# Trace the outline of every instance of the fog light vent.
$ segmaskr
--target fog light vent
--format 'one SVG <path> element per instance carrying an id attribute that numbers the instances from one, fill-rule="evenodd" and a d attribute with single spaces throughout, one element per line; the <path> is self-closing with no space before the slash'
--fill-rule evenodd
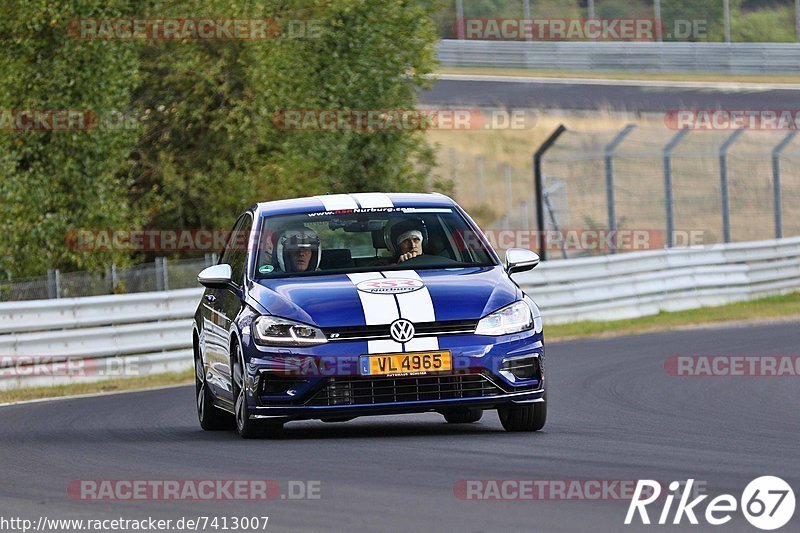
<path id="1" fill-rule="evenodd" d="M 503 369 L 507 371 L 519 379 L 541 379 L 541 369 L 539 359 L 538 357 L 523 357 L 510 360 L 504 362 Z"/>

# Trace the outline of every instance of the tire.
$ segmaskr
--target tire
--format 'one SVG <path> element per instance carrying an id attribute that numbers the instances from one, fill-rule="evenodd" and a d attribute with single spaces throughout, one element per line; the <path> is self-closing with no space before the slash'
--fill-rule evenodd
<path id="1" fill-rule="evenodd" d="M 499 408 L 498 413 L 501 423 L 505 430 L 511 432 L 533 432 L 541 430 L 545 426 L 547 414 L 547 402 L 546 397 L 544 402 L 525 405 L 513 405 Z"/>
<path id="2" fill-rule="evenodd" d="M 231 414 L 215 407 L 213 397 L 208 389 L 203 364 L 199 356 L 195 353 L 196 389 L 196 403 L 198 418 L 202 429 L 206 431 L 211 431 L 230 430 L 235 427 L 234 418 Z"/>
<path id="3" fill-rule="evenodd" d="M 447 423 L 453 424 L 472 423 L 477 422 L 482 418 L 483 410 L 475 408 L 465 408 L 461 409 L 446 410 L 442 413 Z"/>
<path id="4" fill-rule="evenodd" d="M 232 347 L 234 352 L 232 359 L 232 385 L 235 401 L 235 418 L 237 431 L 240 437 L 247 439 L 271 437 L 279 435 L 283 427 L 283 422 L 267 422 L 250 419 L 246 398 L 246 392 L 244 387 L 243 356 L 242 351 L 238 343 Z"/>

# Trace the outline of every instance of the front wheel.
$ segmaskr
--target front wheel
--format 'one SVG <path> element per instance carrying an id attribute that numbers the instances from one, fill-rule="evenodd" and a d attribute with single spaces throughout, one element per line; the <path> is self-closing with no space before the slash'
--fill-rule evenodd
<path id="1" fill-rule="evenodd" d="M 526 405 L 514 405 L 498 408 L 498 413 L 500 421 L 505 430 L 515 432 L 522 432 L 520 431 L 532 432 L 541 430 L 544 426 L 546 422 L 547 412 L 547 405 L 546 396 L 543 396 L 545 401 Z"/>
<path id="2" fill-rule="evenodd" d="M 234 353 L 232 368 L 232 382 L 235 401 L 235 415 L 237 431 L 241 437 L 246 439 L 257 438 L 262 438 L 279 434 L 283 426 L 281 422 L 275 423 L 273 422 L 269 423 L 257 420 L 251 419 L 249 410 L 246 399 L 246 392 L 243 354 L 240 346 L 237 343 L 234 348 Z"/>
<path id="3" fill-rule="evenodd" d="M 214 400 L 208 388 L 205 376 L 205 371 L 201 358 L 195 355 L 196 385 L 196 403 L 198 418 L 202 429 L 208 431 L 229 430 L 233 428 L 234 424 L 234 419 L 230 414 L 219 409 L 213 405 Z"/>

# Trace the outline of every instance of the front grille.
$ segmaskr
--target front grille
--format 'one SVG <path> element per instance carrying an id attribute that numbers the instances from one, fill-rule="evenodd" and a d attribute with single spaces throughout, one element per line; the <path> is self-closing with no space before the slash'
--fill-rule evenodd
<path id="1" fill-rule="evenodd" d="M 328 339 L 332 341 L 390 338 L 389 330 L 390 324 L 382 325 L 323 328 L 323 331 Z M 415 336 L 433 336 L 455 334 L 472 334 L 477 326 L 477 320 L 459 320 L 457 321 L 443 321 L 414 323 Z"/>
<path id="2" fill-rule="evenodd" d="M 453 376 L 429 376 L 394 378 L 331 378 L 328 383 L 309 400 L 305 405 L 314 406 L 376 404 L 451 399 L 489 397 L 499 395 L 504 392 L 483 375 L 475 374 Z"/>

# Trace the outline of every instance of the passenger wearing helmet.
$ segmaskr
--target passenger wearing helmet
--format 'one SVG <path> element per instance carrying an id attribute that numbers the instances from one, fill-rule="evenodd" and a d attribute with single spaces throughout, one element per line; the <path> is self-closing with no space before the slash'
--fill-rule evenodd
<path id="1" fill-rule="evenodd" d="M 401 263 L 417 256 L 423 255 L 423 248 L 427 235 L 427 231 L 424 222 L 420 219 L 412 219 L 396 224 L 391 230 L 391 243 L 393 244 L 397 263 Z"/>
<path id="2" fill-rule="evenodd" d="M 276 254 L 279 268 L 285 272 L 310 272 L 318 269 L 321 257 L 321 247 L 319 238 L 316 232 L 303 226 L 299 226 L 284 231 L 277 243 Z"/>

